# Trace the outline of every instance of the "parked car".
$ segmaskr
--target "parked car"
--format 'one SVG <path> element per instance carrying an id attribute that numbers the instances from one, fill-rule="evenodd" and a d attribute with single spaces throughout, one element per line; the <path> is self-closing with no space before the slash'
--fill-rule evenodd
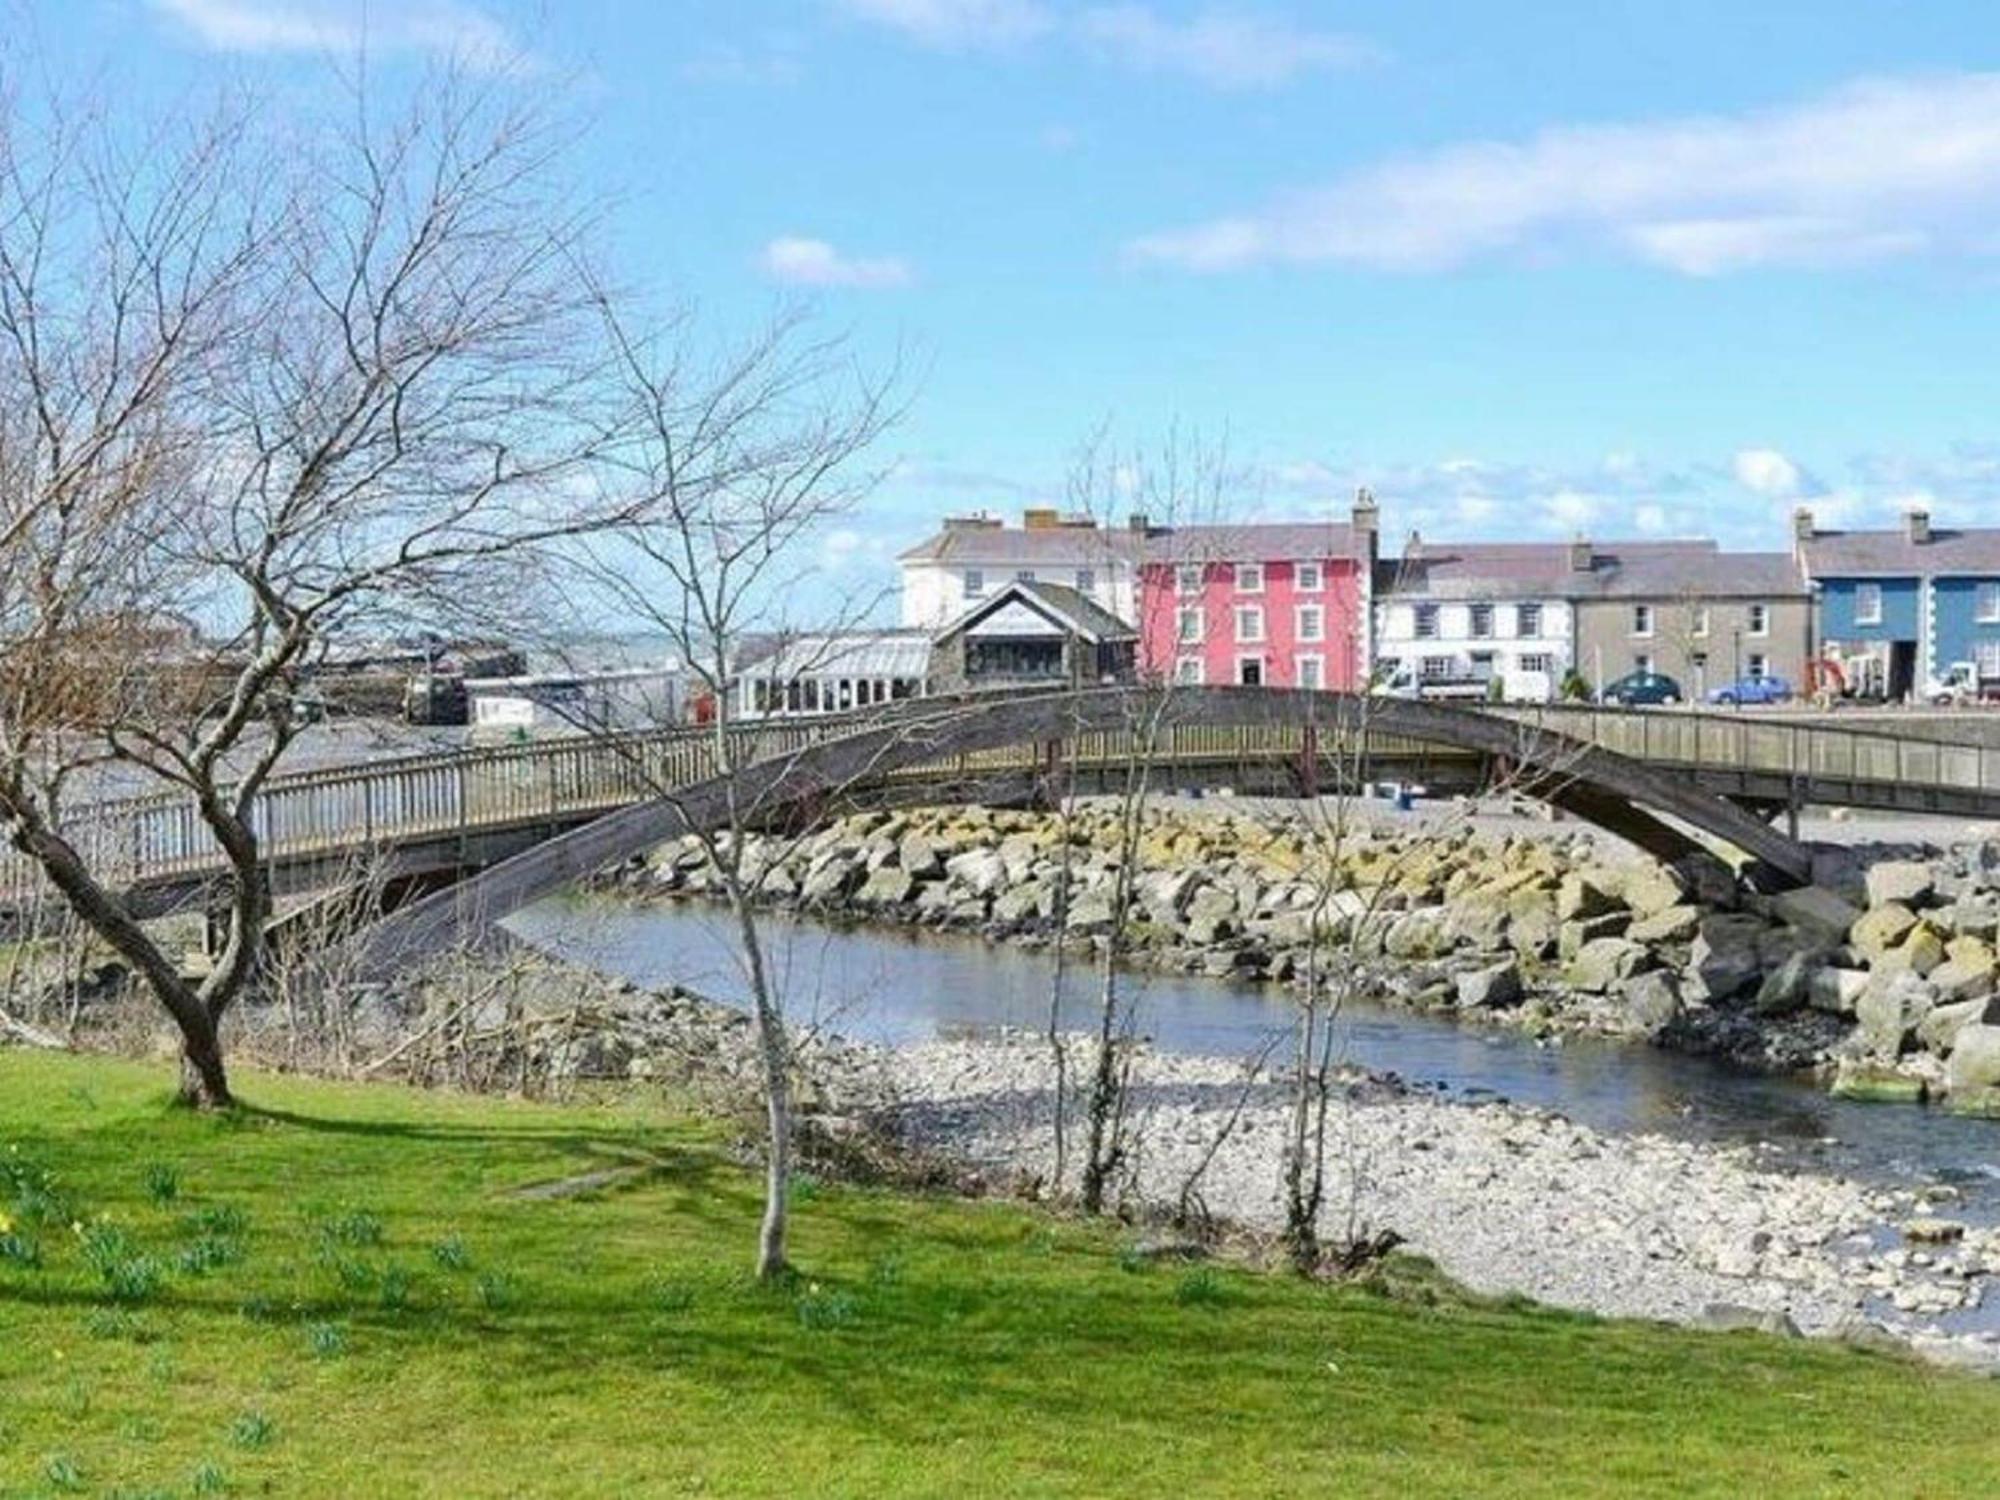
<path id="1" fill-rule="evenodd" d="M 1747 677 L 1716 686 L 1707 695 L 1707 701 L 1712 704 L 1728 705 L 1749 704 L 1767 704 L 1785 701 L 1793 696 L 1793 688 L 1784 678 L 1767 675 L 1760 677 Z"/>
<path id="2" fill-rule="evenodd" d="M 1599 693 L 1599 702 L 1633 706 L 1669 705 L 1682 702 L 1683 694 L 1680 685 L 1675 679 L 1656 672 L 1635 671 L 1608 684 Z"/>

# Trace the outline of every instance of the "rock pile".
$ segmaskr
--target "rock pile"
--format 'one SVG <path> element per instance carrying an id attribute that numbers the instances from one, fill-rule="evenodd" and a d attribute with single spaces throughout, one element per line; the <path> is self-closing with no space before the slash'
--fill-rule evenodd
<path id="1" fill-rule="evenodd" d="M 1124 906 L 1119 948 L 1136 962 L 1223 978 L 1296 984 L 1311 966 L 1360 965 L 1369 992 L 1385 1000 L 1547 1031 L 1570 1030 L 1643 1038 L 1767 1071 L 1819 1070 L 1851 1098 L 1945 1099 L 1955 1110 L 2000 1115 L 2000 844 L 1857 866 L 1843 894 L 1816 887 L 1767 895 L 1744 888 L 1714 860 L 1669 866 L 1632 854 L 1610 855 L 1588 833 L 1341 828 L 1337 837 L 1299 815 L 1219 813 L 1165 805 L 1145 812 L 1130 878 L 1121 886 L 1117 818 L 1107 807 L 1061 816 L 973 807 L 856 814 L 798 841 L 760 840 L 744 854 L 764 901 L 817 913 L 976 931 L 996 940 L 1106 944 Z M 691 839 L 665 847 L 629 878 L 648 891 L 700 895 L 718 883 L 698 844 Z"/>

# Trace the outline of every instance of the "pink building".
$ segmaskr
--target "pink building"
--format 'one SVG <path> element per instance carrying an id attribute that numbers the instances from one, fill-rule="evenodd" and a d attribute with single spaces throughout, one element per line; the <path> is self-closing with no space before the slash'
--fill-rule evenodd
<path id="1" fill-rule="evenodd" d="M 1190 684 L 1236 684 L 1354 691 L 1367 679 L 1372 581 L 1379 525 L 1375 501 L 1363 490 L 1348 522 L 1177 527 L 1149 534 L 1139 568 L 1140 671 Z"/>

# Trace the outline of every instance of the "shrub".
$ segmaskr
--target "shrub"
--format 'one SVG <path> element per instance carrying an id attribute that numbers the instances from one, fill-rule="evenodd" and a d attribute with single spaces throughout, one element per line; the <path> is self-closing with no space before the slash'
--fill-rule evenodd
<path id="1" fill-rule="evenodd" d="M 158 1261 L 148 1255 L 132 1255 L 99 1269 L 111 1296 L 120 1302 L 137 1303 L 147 1301 L 158 1292 L 165 1279 L 163 1271 Z"/>
<path id="2" fill-rule="evenodd" d="M 470 1269 L 472 1263 L 469 1250 L 461 1236 L 455 1233 L 431 1246 L 431 1257 L 440 1268 L 450 1271 L 462 1272 Z"/>
<path id="3" fill-rule="evenodd" d="M 231 1425 L 231 1441 L 239 1448 L 247 1450 L 260 1450 L 268 1446 L 275 1434 L 275 1424 L 262 1411 L 252 1410 L 240 1414 Z"/>
<path id="4" fill-rule="evenodd" d="M 1218 1306 L 1226 1301 L 1226 1291 L 1221 1279 L 1211 1267 L 1201 1266 L 1183 1273 L 1176 1286 L 1175 1301 L 1184 1306 Z"/>
<path id="5" fill-rule="evenodd" d="M 142 1171 L 142 1181 L 146 1194 L 154 1204 L 164 1206 L 172 1203 L 179 1197 L 180 1181 L 178 1172 L 172 1165 L 161 1163 L 150 1163 Z"/>
<path id="6" fill-rule="evenodd" d="M 324 1360 L 335 1359 L 346 1352 L 347 1342 L 344 1330 L 336 1325 L 328 1323 L 318 1323 L 309 1326 L 307 1330 L 308 1345 L 314 1357 Z"/>
<path id="7" fill-rule="evenodd" d="M 380 1305 L 385 1311 L 398 1312 L 405 1310 L 409 1305 L 413 1288 L 413 1280 L 408 1270 L 399 1265 L 391 1265 L 384 1270 L 380 1279 L 379 1296 Z"/>
<path id="8" fill-rule="evenodd" d="M 226 1494 L 229 1488 L 229 1482 L 225 1473 L 220 1466 L 211 1461 L 205 1461 L 196 1467 L 191 1478 L 191 1492 L 198 1496 L 209 1496 Z"/>

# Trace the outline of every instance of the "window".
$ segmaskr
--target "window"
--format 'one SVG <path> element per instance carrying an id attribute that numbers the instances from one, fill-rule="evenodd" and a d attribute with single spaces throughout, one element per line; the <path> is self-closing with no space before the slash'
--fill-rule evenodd
<path id="1" fill-rule="evenodd" d="M 1976 616 L 1979 623 L 2000 623 L 2000 582 L 1980 582 L 1976 590 Z"/>
<path id="2" fill-rule="evenodd" d="M 1241 643 L 1255 643 L 1263 641 L 1265 624 L 1263 609 L 1259 606 L 1238 606 L 1235 611 L 1235 639 Z"/>
<path id="3" fill-rule="evenodd" d="M 1748 608 L 1748 633 L 1753 636 L 1765 636 L 1769 634 L 1769 606 L 1762 603 L 1753 603 Z"/>
<path id="4" fill-rule="evenodd" d="M 1015 577 L 1018 582 L 1031 583 L 1036 581 L 1036 573 L 1034 569 L 1025 568 L 1017 570 Z"/>
<path id="5" fill-rule="evenodd" d="M 2000 678 L 2000 640 L 1981 640 L 1975 646 L 1976 669 L 1981 679 Z"/>
<path id="6" fill-rule="evenodd" d="M 1455 663 L 1451 656 L 1426 656 L 1420 659 L 1420 675 L 1427 680 L 1447 679 L 1453 675 Z"/>
<path id="7" fill-rule="evenodd" d="M 1496 653 L 1490 651 L 1472 652 L 1469 657 L 1470 676 L 1481 682 L 1490 682 L 1495 675 L 1497 663 Z"/>
<path id="8" fill-rule="evenodd" d="M 1434 604 L 1419 604 L 1414 607 L 1414 635 L 1420 639 L 1435 639 L 1439 633 L 1439 607 Z"/>
<path id="9" fill-rule="evenodd" d="M 1633 669 L 1635 673 L 1650 676 L 1654 674 L 1654 657 L 1648 653 L 1638 653 L 1633 656 Z"/>
<path id="10" fill-rule="evenodd" d="M 1698 638 L 1704 638 L 1709 634 L 1710 622 L 1709 607 L 1704 604 L 1698 604 L 1691 607 L 1691 634 Z"/>
<path id="11" fill-rule="evenodd" d="M 1320 605 L 1300 605 L 1296 611 L 1296 637 L 1300 642 L 1315 643 L 1324 640 L 1324 611 Z"/>
<path id="12" fill-rule="evenodd" d="M 1263 661 L 1261 657 L 1244 657 L 1238 659 L 1238 671 L 1237 680 L 1241 685 L 1256 686 L 1263 686 Z"/>
<path id="13" fill-rule="evenodd" d="M 1516 635 L 1522 637 L 1532 637 L 1542 634 L 1542 606 L 1538 603 L 1523 603 L 1516 606 Z"/>
<path id="14" fill-rule="evenodd" d="M 1767 675 L 1768 667 L 1768 657 L 1761 653 L 1752 653 L 1747 658 L 1747 676 L 1753 680 L 1761 680 Z"/>
<path id="15" fill-rule="evenodd" d="M 1075 587 L 1080 591 L 1086 594 L 1093 592 L 1095 587 L 1095 573 L 1093 568 L 1087 567 L 1079 567 L 1075 573 Z"/>
<path id="16" fill-rule="evenodd" d="M 1295 658 L 1294 667 L 1296 685 L 1302 689 L 1317 691 L 1324 688 L 1324 659 L 1318 655 L 1300 655 Z"/>
<path id="17" fill-rule="evenodd" d="M 1177 640 L 1183 643 L 1200 642 L 1203 638 L 1203 611 L 1198 607 L 1182 607 L 1177 612 Z"/>
<path id="18" fill-rule="evenodd" d="M 1324 586 L 1323 569 L 1319 562 L 1300 562 L 1295 565 L 1295 589 L 1300 592 L 1320 592 Z"/>
<path id="19" fill-rule="evenodd" d="M 1176 582 L 1177 592 L 1183 595 L 1199 594 L 1203 586 L 1203 570 L 1201 566 L 1184 564 L 1176 567 Z"/>
<path id="20" fill-rule="evenodd" d="M 983 595 L 985 588 L 984 570 L 976 568 L 967 568 L 964 573 L 964 592 L 967 598 L 975 598 Z"/>
<path id="21" fill-rule="evenodd" d="M 1553 673 L 1553 657 L 1547 653 L 1523 653 L 1518 659 L 1518 670 L 1525 674 L 1539 674 L 1548 675 Z"/>
<path id="22" fill-rule="evenodd" d="M 1881 584 L 1865 582 L 1856 586 L 1854 600 L 1854 619 L 1857 624 L 1868 625 L 1880 625 L 1883 620 L 1883 597 Z"/>
<path id="23" fill-rule="evenodd" d="M 1632 634 L 1641 637 L 1651 636 L 1653 632 L 1653 607 L 1647 604 L 1633 605 L 1632 618 Z"/>
<path id="24" fill-rule="evenodd" d="M 1261 593 L 1264 588 L 1264 569 L 1262 563 L 1245 563 L 1235 565 L 1235 587 L 1239 593 Z"/>
<path id="25" fill-rule="evenodd" d="M 1204 664 L 1201 656 L 1185 655 L 1178 658 L 1176 665 L 1175 678 L 1178 683 L 1186 685 L 1200 685 L 1204 678 Z"/>
<path id="26" fill-rule="evenodd" d="M 1491 638 L 1494 633 L 1494 609 L 1491 604 L 1475 603 L 1469 607 L 1469 634 L 1475 638 Z"/>

